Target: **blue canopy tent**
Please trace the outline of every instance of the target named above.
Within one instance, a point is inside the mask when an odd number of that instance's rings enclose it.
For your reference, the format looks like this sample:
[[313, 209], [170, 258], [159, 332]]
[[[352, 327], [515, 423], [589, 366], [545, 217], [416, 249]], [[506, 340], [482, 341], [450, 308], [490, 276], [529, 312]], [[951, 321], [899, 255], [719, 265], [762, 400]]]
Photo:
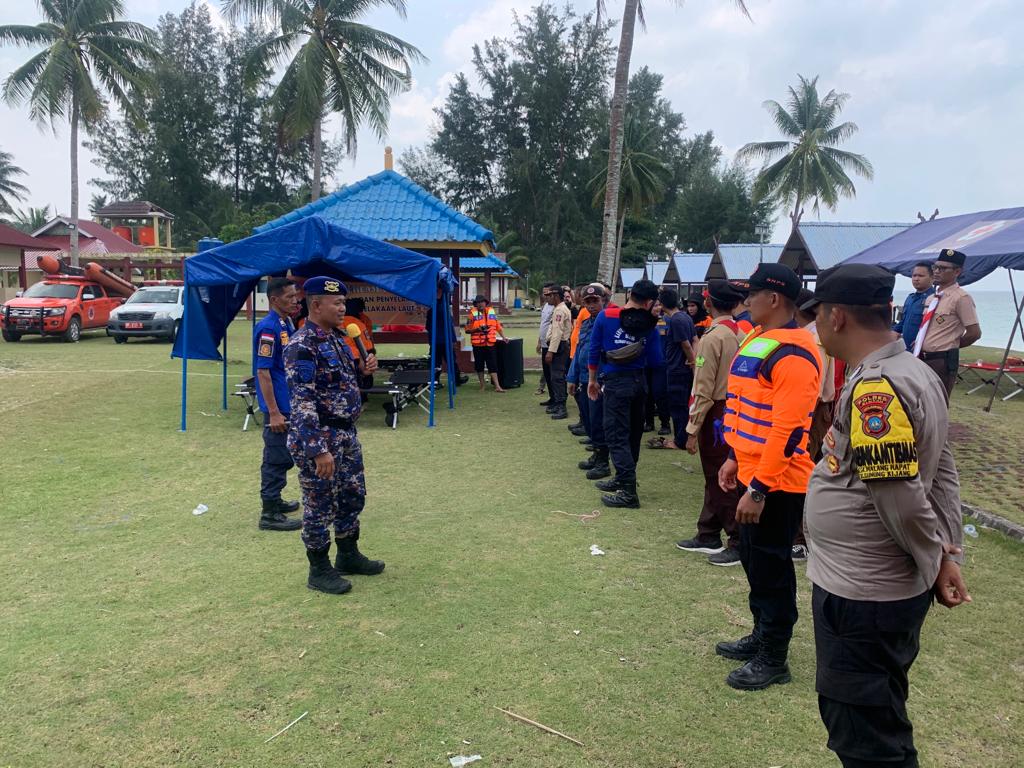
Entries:
[[986, 211], [936, 219], [920, 223], [849, 258], [844, 263], [876, 264], [908, 276], [918, 261], [937, 259], [941, 250], [951, 248], [966, 254], [966, 262], [959, 283], [964, 286], [977, 281], [999, 268], [1007, 269], [1016, 312], [1016, 317], [997, 373], [989, 403], [985, 410], [990, 410], [1006, 365], [1013, 340], [1021, 325], [1021, 315], [1024, 310], [1024, 297], [1018, 300], [1013, 277], [1013, 270], [1024, 270], [1024, 207]]
[[[223, 361], [222, 407], [227, 409], [227, 326], [234, 319], [262, 276], [288, 273], [308, 277], [320, 275], [363, 281], [423, 306], [435, 307], [439, 289], [445, 306], [449, 305], [451, 293], [457, 286], [454, 277], [438, 260], [348, 230], [313, 215], [280, 227], [203, 252], [185, 260], [184, 279], [186, 297], [181, 329], [173, 347], [172, 356], [182, 358], [181, 431], [186, 429], [188, 359]], [[454, 407], [456, 373], [450, 314], [431, 312], [430, 370], [436, 370], [436, 354], [445, 353], [450, 409]], [[434, 426], [435, 380], [432, 375], [430, 386], [429, 426]], [[448, 324], [448, 332], [438, 334], [437, 322]], [[435, 339], [445, 338], [444, 350], [436, 349]]]

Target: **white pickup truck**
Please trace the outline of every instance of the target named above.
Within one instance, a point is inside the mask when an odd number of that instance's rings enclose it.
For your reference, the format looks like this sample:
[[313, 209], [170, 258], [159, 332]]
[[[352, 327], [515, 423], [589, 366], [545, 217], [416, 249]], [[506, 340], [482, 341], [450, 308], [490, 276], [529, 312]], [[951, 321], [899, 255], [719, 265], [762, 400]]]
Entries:
[[113, 337], [116, 343], [125, 343], [129, 337], [158, 337], [173, 342], [178, 332], [183, 314], [183, 288], [179, 285], [153, 285], [140, 287], [125, 303], [111, 312], [106, 329], [107, 335]]

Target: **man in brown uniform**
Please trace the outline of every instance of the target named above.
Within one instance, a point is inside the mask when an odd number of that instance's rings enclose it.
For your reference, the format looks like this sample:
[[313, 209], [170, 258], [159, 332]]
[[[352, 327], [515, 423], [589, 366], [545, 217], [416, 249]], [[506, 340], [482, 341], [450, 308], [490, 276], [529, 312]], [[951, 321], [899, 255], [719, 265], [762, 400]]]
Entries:
[[943, 249], [933, 266], [935, 293], [927, 302], [914, 351], [940, 378], [947, 392], [947, 401], [956, 383], [959, 364], [959, 349], [973, 344], [981, 338], [981, 330], [973, 298], [958, 285], [957, 281], [962, 272], [966, 256], [962, 253], [952, 249]]
[[824, 440], [824, 458], [813, 470], [806, 499], [806, 520], [811, 544], [807, 575], [814, 584], [812, 598], [820, 714], [829, 734], [828, 744], [846, 768], [916, 768], [918, 761], [906, 708], [909, 669], [918, 654], [921, 629], [933, 598], [949, 608], [971, 600], [960, 573], [963, 534], [957, 470], [947, 442], [948, 418], [943, 388], [891, 329], [891, 306], [894, 277], [883, 268], [866, 265], [841, 265], [820, 273], [813, 300], [803, 306], [815, 309], [820, 339], [830, 354], [847, 362], [850, 372], [837, 404], [834, 421]]
[[[684, 551], [708, 554], [708, 561], [714, 565], [729, 566], [740, 564], [739, 545], [739, 528], [734, 516], [740, 493], [737, 487], [725, 492], [718, 484], [718, 471], [730, 453], [722, 429], [730, 365], [737, 352], [740, 339], [732, 313], [745, 296], [736, 291], [724, 280], [710, 280], [703, 304], [712, 318], [712, 324], [705, 332], [698, 344], [687, 433], [686, 450], [693, 455], [699, 451], [705, 482], [704, 502], [697, 523], [697, 534], [695, 538], [677, 542], [676, 546]], [[727, 545], [723, 548], [720, 536], [723, 529], [727, 536]]]

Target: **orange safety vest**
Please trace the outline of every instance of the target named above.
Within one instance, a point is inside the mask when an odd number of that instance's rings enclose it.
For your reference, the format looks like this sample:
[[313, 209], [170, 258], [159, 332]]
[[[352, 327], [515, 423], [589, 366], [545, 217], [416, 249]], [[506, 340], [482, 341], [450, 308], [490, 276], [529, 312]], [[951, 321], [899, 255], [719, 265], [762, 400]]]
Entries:
[[495, 346], [497, 334], [503, 332], [502, 327], [493, 308], [488, 305], [486, 312], [482, 312], [475, 307], [470, 308], [466, 329], [471, 335], [472, 346]]
[[742, 338], [748, 335], [754, 329], [754, 325], [750, 321], [744, 320], [736, 320], [734, 317], [733, 319], [738, 329], [738, 335]]
[[570, 336], [570, 358], [574, 358], [576, 354], [581, 326], [584, 321], [590, 317], [590, 312], [583, 306], [579, 311]]
[[740, 482], [763, 492], [774, 491], [805, 493], [814, 464], [807, 451], [810, 423], [817, 403], [822, 363], [816, 342], [810, 332], [800, 328], [785, 328], [762, 332], [759, 325], [743, 340], [730, 368], [726, 406], [723, 425], [726, 440], [735, 454]]
[[[348, 315], [344, 317], [340, 327], [343, 331], [348, 324], [354, 324], [360, 328], [363, 344], [369, 355], [375, 352], [372, 338], [364, 321], [358, 317]], [[355, 340], [344, 335], [343, 340], [348, 347], [354, 359], [359, 361], [360, 355]]]

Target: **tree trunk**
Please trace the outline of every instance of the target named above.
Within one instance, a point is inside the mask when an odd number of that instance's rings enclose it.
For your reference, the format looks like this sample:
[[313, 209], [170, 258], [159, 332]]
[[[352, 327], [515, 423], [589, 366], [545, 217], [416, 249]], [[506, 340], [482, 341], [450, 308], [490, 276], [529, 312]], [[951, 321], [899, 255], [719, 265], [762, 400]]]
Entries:
[[79, 267], [79, 243], [78, 220], [79, 192], [78, 165], [78, 146], [79, 106], [77, 96], [72, 92], [72, 103], [70, 123], [70, 159], [71, 181], [71, 206], [70, 215], [71, 221], [70, 244], [70, 258], [72, 266]]
[[598, 269], [598, 279], [614, 285], [614, 267], [616, 244], [616, 225], [618, 221], [618, 212], [623, 143], [624, 115], [635, 24], [639, 0], [626, 0], [616, 67], [609, 120], [609, 156], [603, 219], [602, 240]]
[[313, 175], [311, 195], [311, 200], [315, 201], [319, 199], [321, 195], [322, 177], [322, 123], [320, 119], [316, 119], [313, 128], [312, 146], [313, 156]]
[[[623, 239], [624, 227], [626, 217], [626, 213], [624, 210], [620, 217], [617, 232], [612, 273], [612, 280], [606, 282], [612, 286], [612, 291], [614, 294], [615, 282], [615, 278], [619, 272], [621, 261], [621, 248]], [[623, 286], [624, 290], [628, 286]]]

